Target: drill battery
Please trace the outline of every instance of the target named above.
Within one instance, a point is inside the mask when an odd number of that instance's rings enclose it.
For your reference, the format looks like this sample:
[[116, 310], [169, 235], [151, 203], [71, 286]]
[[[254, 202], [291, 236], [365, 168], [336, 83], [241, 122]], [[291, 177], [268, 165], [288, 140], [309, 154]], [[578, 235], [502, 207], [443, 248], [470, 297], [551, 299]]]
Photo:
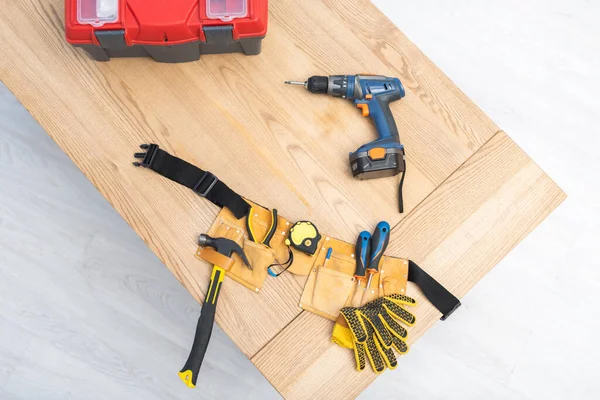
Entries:
[[388, 177], [397, 175], [405, 170], [404, 150], [402, 144], [398, 147], [375, 147], [368, 149], [360, 149], [350, 155], [350, 164], [353, 176], [354, 177], [361, 180], [374, 179]]
[[268, 0], [65, 0], [65, 25], [67, 41], [74, 46], [82, 48], [96, 61], [108, 61], [112, 57], [150, 57], [159, 62], [177, 63], [198, 60], [201, 54], [208, 54], [241, 52], [247, 55], [260, 54], [262, 41], [266, 34], [268, 17]]

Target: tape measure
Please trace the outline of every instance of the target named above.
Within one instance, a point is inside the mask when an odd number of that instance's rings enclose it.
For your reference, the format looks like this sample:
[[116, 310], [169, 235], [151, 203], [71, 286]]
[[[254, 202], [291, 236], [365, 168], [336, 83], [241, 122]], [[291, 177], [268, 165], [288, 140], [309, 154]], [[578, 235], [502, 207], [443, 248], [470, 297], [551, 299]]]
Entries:
[[312, 256], [317, 252], [317, 247], [321, 237], [315, 225], [308, 221], [298, 221], [290, 229], [288, 239], [285, 240], [286, 245], [293, 247], [297, 250]]
[[[291, 249], [292, 248], [309, 255], [312, 256], [316, 253], [321, 237], [315, 225], [308, 221], [298, 221], [290, 229], [288, 236], [284, 243], [288, 246], [289, 257], [287, 261], [282, 264], [278, 263], [272, 264], [267, 268], [268, 274], [273, 277], [277, 277], [287, 270], [292, 264], [294, 260], [294, 255]], [[277, 266], [283, 269], [277, 273], [270, 268]]]

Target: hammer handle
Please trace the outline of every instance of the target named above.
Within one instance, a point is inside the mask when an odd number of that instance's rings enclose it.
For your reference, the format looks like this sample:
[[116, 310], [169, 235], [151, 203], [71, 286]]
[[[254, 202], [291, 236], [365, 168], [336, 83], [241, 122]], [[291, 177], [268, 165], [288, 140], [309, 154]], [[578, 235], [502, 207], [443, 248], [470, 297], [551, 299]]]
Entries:
[[208, 290], [202, 307], [201, 314], [199, 318], [193, 343], [188, 359], [179, 374], [180, 377], [188, 387], [194, 388], [196, 384], [198, 375], [209, 343], [213, 328], [217, 302], [221, 287], [226, 271], [220, 267], [214, 264]]

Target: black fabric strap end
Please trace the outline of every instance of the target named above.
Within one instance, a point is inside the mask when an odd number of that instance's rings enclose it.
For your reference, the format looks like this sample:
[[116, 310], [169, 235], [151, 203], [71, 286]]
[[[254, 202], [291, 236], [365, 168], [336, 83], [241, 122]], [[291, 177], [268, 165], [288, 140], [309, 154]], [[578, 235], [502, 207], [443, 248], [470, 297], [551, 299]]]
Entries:
[[205, 171], [191, 164], [160, 149], [158, 145], [154, 144], [145, 144], [140, 146], [147, 153], [136, 153], [134, 157], [143, 159], [143, 162], [135, 162], [134, 165], [148, 168], [167, 178], [191, 189], [200, 196], [205, 198], [218, 206], [227, 208], [234, 214], [237, 219], [242, 219], [249, 213], [250, 206], [245, 200], [209, 171]]
[[457, 298], [421, 268], [415, 263], [409, 260], [409, 265], [408, 280], [418, 285], [427, 298], [442, 314], [441, 320], [444, 321], [455, 311], [461, 306], [459, 299]]
[[403, 191], [404, 182], [406, 174], [406, 162], [404, 154], [403, 157], [403, 161], [404, 169], [401, 176], [399, 184], [399, 211], [401, 214], [404, 213]]
[[459, 300], [454, 307], [449, 311], [442, 315], [443, 316], [439, 319], [442, 321], [444, 321], [448, 318], [461, 306], [461, 302]]

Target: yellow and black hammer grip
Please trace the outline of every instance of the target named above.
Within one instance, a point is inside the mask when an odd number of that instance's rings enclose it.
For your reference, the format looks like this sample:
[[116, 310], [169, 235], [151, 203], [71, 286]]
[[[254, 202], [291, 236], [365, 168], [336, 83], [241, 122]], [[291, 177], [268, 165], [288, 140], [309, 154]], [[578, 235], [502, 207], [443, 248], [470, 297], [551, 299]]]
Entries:
[[221, 267], [214, 265], [211, 276], [208, 292], [205, 298], [197, 326], [195, 336], [190, 354], [183, 368], [179, 373], [179, 376], [189, 388], [194, 388], [196, 384], [198, 375], [209, 343], [213, 328], [217, 302], [221, 287], [226, 271]]

